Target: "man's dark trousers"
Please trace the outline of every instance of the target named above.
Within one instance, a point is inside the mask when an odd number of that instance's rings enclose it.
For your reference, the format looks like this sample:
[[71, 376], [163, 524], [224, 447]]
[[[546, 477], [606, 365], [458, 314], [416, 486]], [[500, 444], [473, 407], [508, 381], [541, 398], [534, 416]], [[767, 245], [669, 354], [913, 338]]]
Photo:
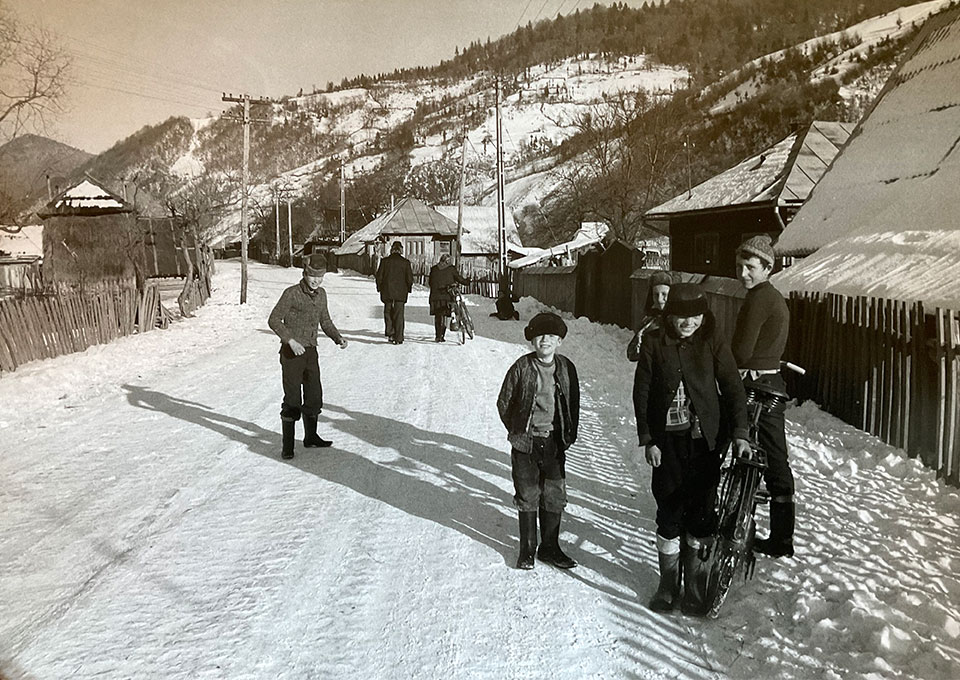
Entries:
[[403, 341], [404, 335], [404, 309], [405, 303], [401, 301], [389, 300], [384, 303], [384, 309], [385, 331], [386, 335], [398, 343]]
[[306, 347], [302, 355], [296, 356], [288, 345], [284, 344], [280, 353], [280, 358], [284, 396], [281, 413], [282, 420], [298, 421], [301, 415], [316, 417], [322, 411], [323, 399], [318, 361], [317, 348], [312, 346]]

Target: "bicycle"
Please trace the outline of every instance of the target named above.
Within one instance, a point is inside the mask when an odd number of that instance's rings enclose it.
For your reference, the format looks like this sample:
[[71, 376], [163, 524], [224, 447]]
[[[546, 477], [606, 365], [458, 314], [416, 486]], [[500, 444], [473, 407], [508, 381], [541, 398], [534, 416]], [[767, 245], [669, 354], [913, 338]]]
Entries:
[[459, 336], [461, 345], [465, 343], [468, 337], [474, 339], [474, 327], [472, 319], [467, 309], [462, 297], [459, 286], [454, 285], [447, 288], [453, 298], [451, 305], [451, 311], [452, 317], [451, 326], [451, 330], [456, 330]]
[[[756, 382], [749, 382], [746, 387], [749, 423], [750, 453], [742, 456], [733, 455], [730, 465], [723, 468], [717, 501], [718, 525], [713, 546], [706, 545], [700, 549], [714, 553], [707, 588], [707, 618], [717, 618], [735, 577], [742, 572], [745, 581], [753, 577], [756, 561], [753, 548], [755, 533], [755, 513], [757, 506], [769, 502], [769, 493], [759, 489], [763, 473], [767, 466], [766, 453], [758, 444], [759, 421], [762, 414], [784, 407], [788, 397], [786, 393]], [[781, 362], [781, 367], [803, 374], [805, 370], [788, 362]], [[701, 559], [710, 559], [710, 554], [701, 554]]]

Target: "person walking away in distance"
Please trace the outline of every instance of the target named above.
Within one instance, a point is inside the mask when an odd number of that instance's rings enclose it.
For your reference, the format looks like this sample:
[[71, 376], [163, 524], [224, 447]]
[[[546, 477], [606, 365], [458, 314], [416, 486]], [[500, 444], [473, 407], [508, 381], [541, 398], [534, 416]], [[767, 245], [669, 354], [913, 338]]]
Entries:
[[644, 335], [660, 328], [662, 319], [662, 311], [666, 303], [669, 291], [673, 281], [671, 274], [665, 271], [658, 271], [650, 276], [646, 303], [644, 309], [645, 315], [641, 320], [637, 330], [627, 347], [626, 353], [629, 361], [636, 362], [639, 357], [639, 348]]
[[413, 275], [410, 261], [402, 256], [403, 248], [401, 241], [395, 241], [391, 246], [391, 254], [380, 262], [375, 277], [376, 287], [384, 306], [385, 335], [392, 344], [402, 344], [404, 337], [404, 307], [413, 284]]
[[[747, 292], [735, 323], [731, 347], [744, 383], [753, 381], [785, 393], [786, 385], [780, 371], [780, 364], [787, 342], [789, 330], [789, 310], [782, 295], [768, 280], [776, 263], [772, 240], [766, 233], [743, 240], [737, 251], [737, 276]], [[764, 471], [764, 481], [770, 496], [770, 530], [767, 538], [756, 540], [753, 550], [773, 557], [792, 556], [794, 552], [793, 539], [795, 527], [794, 477], [789, 464], [785, 430], [784, 406], [773, 411], [761, 413], [758, 425], [758, 444], [767, 453], [767, 467]]]
[[467, 285], [470, 281], [461, 275], [453, 265], [449, 254], [444, 253], [440, 256], [438, 261], [431, 269], [429, 275], [429, 302], [430, 312], [435, 318], [435, 342], [440, 343], [445, 341], [445, 333], [447, 326], [447, 320], [452, 313], [451, 308], [454, 301], [454, 296], [450, 289], [457, 284]]
[[[656, 514], [659, 585], [648, 606], [655, 611], [672, 611], [679, 603], [686, 614], [702, 616], [706, 613], [707, 564], [699, 554], [701, 545], [716, 533], [717, 516], [715, 506], [722, 457], [717, 444], [732, 437], [737, 453], [749, 452], [746, 397], [730, 348], [714, 331], [715, 323], [702, 290], [692, 283], [679, 283], [672, 285], [664, 311], [663, 327], [643, 338], [635, 374], [633, 397], [638, 437], [647, 462], [653, 468], [651, 487], [657, 506]], [[684, 593], [680, 604], [681, 585]]]
[[[523, 334], [534, 350], [522, 356], [507, 371], [498, 396], [497, 405], [500, 418], [507, 430], [507, 437], [512, 447], [511, 458], [512, 477], [515, 491], [514, 500], [519, 512], [520, 547], [517, 569], [534, 569], [535, 557], [560, 569], [574, 568], [577, 563], [561, 550], [559, 543], [560, 522], [567, 500], [565, 477], [566, 450], [576, 441], [579, 421], [580, 393], [577, 371], [572, 361], [557, 351], [567, 333], [566, 323], [554, 313], [541, 313], [531, 318]], [[540, 543], [538, 548], [537, 533], [539, 514]]]
[[268, 318], [268, 325], [281, 340], [279, 352], [284, 396], [281, 407], [282, 437], [282, 459], [294, 458], [295, 423], [303, 416], [304, 427], [303, 445], [308, 448], [331, 446], [332, 442], [317, 436], [318, 417], [323, 405], [322, 386], [317, 351], [318, 327], [342, 349], [348, 345], [329, 316], [326, 292], [321, 286], [326, 269], [326, 261], [322, 253], [318, 253], [305, 260], [302, 279], [299, 283], [285, 289]]

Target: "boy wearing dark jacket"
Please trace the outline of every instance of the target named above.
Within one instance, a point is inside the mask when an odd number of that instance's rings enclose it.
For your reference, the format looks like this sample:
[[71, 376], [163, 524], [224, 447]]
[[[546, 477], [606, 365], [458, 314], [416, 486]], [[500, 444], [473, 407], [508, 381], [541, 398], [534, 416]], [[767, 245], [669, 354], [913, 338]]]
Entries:
[[294, 456], [295, 423], [303, 415], [304, 429], [304, 447], [330, 447], [332, 442], [317, 436], [317, 422], [323, 403], [317, 351], [318, 327], [342, 349], [348, 346], [328, 314], [326, 291], [320, 286], [326, 270], [325, 260], [322, 255], [314, 255], [304, 263], [303, 278], [299, 283], [284, 290], [268, 319], [268, 326], [281, 338], [280, 359], [284, 396], [281, 408], [282, 434], [282, 458], [291, 460]]
[[[514, 501], [519, 511], [520, 548], [517, 569], [534, 569], [534, 557], [561, 569], [575, 568], [576, 562], [563, 553], [559, 545], [560, 522], [567, 500], [565, 482], [565, 451], [576, 441], [579, 421], [579, 383], [575, 366], [568, 358], [556, 352], [567, 332], [566, 323], [555, 313], [539, 313], [531, 319], [524, 331], [525, 338], [532, 343], [534, 351], [519, 358], [509, 369], [504, 379], [497, 402], [500, 418], [507, 430], [512, 449], [511, 464], [515, 492]], [[541, 541], [538, 550], [537, 531], [538, 513]]]
[[412, 289], [413, 281], [412, 267], [410, 261], [403, 257], [403, 247], [401, 241], [395, 241], [391, 246], [391, 254], [380, 262], [375, 275], [376, 287], [384, 306], [385, 335], [390, 343], [399, 345], [403, 343], [405, 322], [404, 313], [404, 306]]
[[[681, 283], [672, 286], [664, 310], [663, 328], [643, 338], [636, 370], [633, 396], [639, 443], [645, 450], [646, 461], [653, 467], [652, 489], [657, 505], [657, 541], [660, 584], [649, 605], [654, 611], [671, 611], [679, 601], [681, 561], [685, 592], [682, 606], [685, 613], [696, 615], [705, 614], [706, 565], [698, 555], [701, 541], [715, 533], [716, 516], [714, 505], [722, 455], [717, 445], [732, 435], [737, 454], [749, 451], [745, 392], [729, 347], [713, 333], [714, 322], [703, 293], [695, 284]], [[723, 423], [732, 423], [732, 432], [723, 432]]]
[[432, 267], [429, 274], [429, 302], [430, 312], [435, 318], [435, 342], [444, 342], [447, 323], [447, 319], [452, 313], [452, 306], [454, 298], [450, 288], [456, 284], [468, 285], [469, 280], [461, 275], [451, 261], [449, 254], [444, 253], [440, 257], [437, 264]]

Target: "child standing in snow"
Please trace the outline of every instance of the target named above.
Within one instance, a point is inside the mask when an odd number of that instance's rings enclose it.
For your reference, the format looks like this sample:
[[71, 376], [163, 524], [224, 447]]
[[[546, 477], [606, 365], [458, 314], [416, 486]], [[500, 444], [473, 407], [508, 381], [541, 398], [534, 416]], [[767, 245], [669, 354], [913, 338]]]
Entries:
[[329, 447], [333, 442], [319, 437], [316, 432], [318, 417], [323, 405], [317, 350], [318, 325], [341, 349], [348, 345], [329, 316], [325, 290], [320, 286], [327, 267], [322, 254], [314, 254], [304, 263], [303, 278], [299, 283], [284, 290], [268, 319], [268, 325], [281, 339], [280, 358], [284, 396], [281, 408], [282, 434], [282, 458], [291, 460], [294, 456], [295, 423], [303, 415], [305, 447]]
[[[500, 417], [508, 433], [508, 441], [512, 444], [511, 463], [515, 493], [514, 500], [519, 512], [520, 548], [517, 569], [534, 569], [534, 557], [561, 569], [575, 568], [576, 562], [563, 553], [559, 545], [560, 521], [567, 500], [565, 482], [565, 451], [576, 441], [579, 418], [579, 383], [575, 366], [569, 359], [557, 352], [568, 330], [564, 321], [554, 313], [539, 313], [531, 319], [523, 333], [535, 350], [519, 358], [509, 369], [502, 384], [497, 404]], [[537, 533], [538, 513], [541, 541], [538, 550]]]
[[645, 308], [645, 314], [640, 323], [638, 329], [628, 345], [626, 352], [629, 361], [634, 362], [638, 361], [640, 343], [646, 334], [654, 332], [661, 327], [662, 317], [662, 311], [665, 305], [673, 280], [671, 274], [665, 271], [657, 271], [649, 278], [649, 286]]
[[[716, 521], [714, 502], [721, 460], [717, 445], [731, 434], [738, 454], [749, 451], [745, 393], [730, 348], [713, 334], [714, 322], [704, 294], [695, 284], [679, 283], [671, 287], [665, 308], [663, 327], [643, 340], [636, 369], [633, 395], [639, 443], [644, 448], [646, 461], [653, 467], [652, 490], [657, 503], [656, 524], [660, 583], [649, 605], [654, 611], [670, 611], [677, 606], [680, 593], [680, 564], [682, 560], [684, 587], [683, 612], [694, 615], [705, 614], [706, 565], [698, 556], [701, 540], [714, 534]], [[723, 422], [732, 424], [732, 433], [721, 432]]]

